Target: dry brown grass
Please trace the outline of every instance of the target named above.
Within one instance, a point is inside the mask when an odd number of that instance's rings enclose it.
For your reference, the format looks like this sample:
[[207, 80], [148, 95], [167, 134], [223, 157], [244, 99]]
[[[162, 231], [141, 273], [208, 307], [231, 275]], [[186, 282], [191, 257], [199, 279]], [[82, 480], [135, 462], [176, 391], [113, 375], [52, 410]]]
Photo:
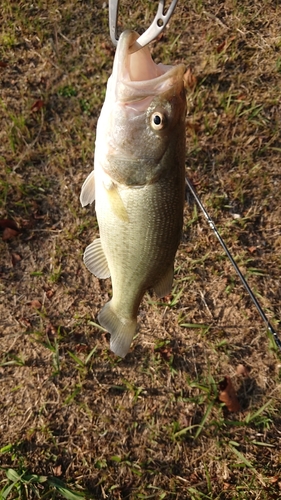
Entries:
[[[4, 469], [58, 477], [69, 487], [92, 499], [279, 499], [281, 482], [280, 409], [280, 360], [260, 318], [205, 221], [194, 205], [186, 205], [183, 240], [177, 255], [173, 296], [159, 304], [147, 294], [139, 312], [139, 333], [128, 356], [121, 361], [108, 350], [108, 337], [96, 323], [96, 315], [110, 294], [110, 281], [99, 281], [86, 270], [82, 261], [83, 250], [98, 231], [94, 210], [83, 210], [78, 203], [82, 182], [92, 168], [95, 129], [114, 55], [107, 28], [108, 11], [101, 2], [56, 1], [27, 3], [3, 0], [0, 36], [0, 218], [14, 219], [22, 231], [16, 238], [0, 242], [1, 293], [0, 298], [1, 349], [0, 368], [0, 461], [2, 468], [2, 488], [9, 483]], [[168, 63], [185, 62], [197, 77], [197, 86], [188, 95], [186, 175], [191, 179], [272, 323], [278, 328], [280, 313], [281, 189], [280, 166], [281, 67], [280, 2], [247, 2], [181, 2], [161, 41], [153, 45], [153, 58]], [[152, 18], [153, 2], [121, 2], [120, 26], [146, 28]], [[10, 492], [12, 498], [61, 498], [51, 484], [41, 484], [35, 479], [33, 492], [25, 477]], [[217, 401], [218, 382], [227, 375], [232, 377], [241, 405], [240, 413], [230, 413]], [[239, 363], [248, 367], [249, 376], [244, 378], [235, 371]]]

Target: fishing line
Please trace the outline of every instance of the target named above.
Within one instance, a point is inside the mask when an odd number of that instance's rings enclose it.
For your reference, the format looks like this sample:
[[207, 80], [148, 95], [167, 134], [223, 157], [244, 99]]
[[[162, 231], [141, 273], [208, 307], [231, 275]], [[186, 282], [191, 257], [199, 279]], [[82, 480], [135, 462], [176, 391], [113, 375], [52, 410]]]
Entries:
[[212, 229], [224, 250], [241, 281], [244, 287], [250, 296], [252, 301], [253, 302], [261, 317], [265, 323], [268, 330], [273, 337], [278, 348], [281, 350], [281, 342], [276, 331], [268, 319], [262, 308], [246, 280], [232, 256], [227, 247], [223, 239], [220, 235], [217, 228], [214, 222], [203, 205], [190, 181], [185, 177], [186, 184], [208, 223], [209, 227]]

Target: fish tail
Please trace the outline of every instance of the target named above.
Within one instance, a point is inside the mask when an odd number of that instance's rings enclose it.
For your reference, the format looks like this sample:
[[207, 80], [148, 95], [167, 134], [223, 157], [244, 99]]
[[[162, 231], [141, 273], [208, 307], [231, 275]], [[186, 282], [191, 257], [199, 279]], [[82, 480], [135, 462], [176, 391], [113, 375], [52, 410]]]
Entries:
[[136, 331], [137, 323], [137, 319], [126, 319], [118, 317], [112, 305], [112, 301], [106, 303], [101, 311], [98, 316], [98, 320], [102, 327], [104, 327], [111, 335], [110, 345], [110, 349], [117, 355], [124, 358], [129, 350], [132, 341]]

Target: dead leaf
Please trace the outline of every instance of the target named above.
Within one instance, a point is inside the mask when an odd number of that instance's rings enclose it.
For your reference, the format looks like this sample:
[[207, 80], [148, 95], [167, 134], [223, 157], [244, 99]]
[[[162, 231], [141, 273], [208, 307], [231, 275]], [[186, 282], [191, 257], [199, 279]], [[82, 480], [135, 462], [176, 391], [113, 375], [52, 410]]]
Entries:
[[1, 229], [10, 228], [15, 230], [19, 230], [19, 229], [15, 221], [11, 219], [0, 219], [0, 227]]
[[40, 309], [42, 305], [41, 302], [35, 299], [30, 302], [30, 307], [34, 308], [35, 309]]
[[56, 465], [58, 466], [53, 467], [53, 473], [55, 477], [60, 477], [62, 474], [62, 466], [60, 465]]
[[114, 55], [115, 51], [114, 46], [113, 48], [112, 44], [109, 44], [105, 42], [101, 43], [101, 46], [104, 51], [110, 56]]
[[236, 393], [231, 380], [229, 376], [225, 376], [225, 377], [219, 384], [219, 400], [225, 404], [228, 410], [232, 412], [236, 412], [240, 410], [240, 404], [237, 397]]
[[171, 359], [173, 355], [173, 351], [171, 347], [165, 346], [161, 346], [163, 347], [157, 348], [156, 347], [155, 352], [160, 354], [160, 355], [165, 361], [169, 362]]
[[55, 337], [57, 332], [56, 331], [55, 327], [50, 323], [49, 323], [46, 328], [46, 333], [48, 337], [52, 339], [53, 338]]
[[188, 122], [187, 120], [186, 125], [186, 129], [191, 131], [191, 132], [196, 134], [197, 133], [200, 131], [200, 125], [198, 123], [194, 122]]
[[32, 326], [30, 322], [27, 318], [23, 317], [19, 319], [20, 324], [21, 324], [26, 327], [29, 328]]
[[255, 252], [257, 249], [257, 247], [256, 246], [252, 246], [247, 248], [248, 250], [251, 254]]
[[158, 42], [162, 40], [164, 36], [164, 33], [162, 32], [157, 36], [156, 41]]
[[11, 254], [12, 264], [14, 268], [15, 266], [18, 262], [22, 260], [21, 256], [20, 255], [16, 253], [13, 253]]
[[231, 484], [229, 483], [223, 483], [223, 489], [225, 490], [229, 490], [231, 488]]
[[235, 36], [233, 36], [229, 38], [224, 40], [223, 42], [218, 45], [216, 49], [217, 53], [221, 53], [223, 50], [228, 48], [231, 44], [234, 39], [235, 41]]
[[3, 61], [0, 61], [0, 67], [2, 68], [6, 68], [8, 65], [9, 64]]
[[237, 96], [237, 100], [242, 101], [244, 101], [247, 97], [247, 95], [245, 94], [239, 94], [241, 95]]
[[19, 235], [19, 231], [8, 227], [6, 227], [3, 232], [2, 239], [5, 241], [12, 239]]
[[38, 99], [31, 107], [30, 111], [33, 112], [38, 112], [44, 105], [44, 101], [40, 99]]
[[276, 483], [280, 478], [280, 476], [276, 475], [274, 476], [270, 478], [269, 477], [269, 482], [272, 483]]
[[4, 241], [6, 241], [15, 237], [19, 234], [20, 230], [17, 225], [16, 222], [11, 219], [0, 219], [0, 228], [3, 229], [3, 233], [2, 237]]
[[55, 293], [55, 291], [51, 289], [48, 290], [44, 293], [46, 293], [46, 297], [49, 299], [51, 299], [51, 298]]
[[244, 364], [239, 364], [236, 369], [236, 373], [239, 375], [241, 375], [245, 377], [245, 378], [249, 377], [249, 371], [246, 366], [242, 365]]
[[88, 348], [87, 345], [83, 344], [77, 344], [76, 347], [76, 351], [79, 353], [86, 353], [88, 352]]
[[184, 75], [183, 80], [184, 78], [184, 84], [185, 88], [193, 89], [196, 85], [197, 84], [197, 80], [195, 76], [192, 72], [190, 68], [188, 68]]
[[217, 53], [221, 53], [224, 48], [226, 44], [226, 40], [223, 41], [223, 42], [218, 45], [216, 49]]

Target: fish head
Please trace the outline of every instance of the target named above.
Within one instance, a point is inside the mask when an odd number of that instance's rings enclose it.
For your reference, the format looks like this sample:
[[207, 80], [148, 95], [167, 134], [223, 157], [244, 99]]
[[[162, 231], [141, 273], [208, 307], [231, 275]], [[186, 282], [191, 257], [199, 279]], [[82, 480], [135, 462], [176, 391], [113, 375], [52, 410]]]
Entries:
[[171, 154], [171, 143], [176, 150], [180, 141], [183, 145], [185, 132], [186, 101], [184, 85], [184, 78], [185, 66], [180, 64], [176, 66], [157, 64], [152, 60], [148, 46], [131, 53], [130, 49], [139, 36], [136, 32], [127, 30], [121, 35], [118, 43], [111, 77], [109, 78], [105, 102], [100, 118], [103, 135], [106, 139], [106, 144], [103, 150], [106, 154], [106, 160], [103, 164], [103, 168], [113, 181], [130, 186], [142, 186], [155, 181], [170, 167], [167, 162], [162, 160], [167, 154]]

